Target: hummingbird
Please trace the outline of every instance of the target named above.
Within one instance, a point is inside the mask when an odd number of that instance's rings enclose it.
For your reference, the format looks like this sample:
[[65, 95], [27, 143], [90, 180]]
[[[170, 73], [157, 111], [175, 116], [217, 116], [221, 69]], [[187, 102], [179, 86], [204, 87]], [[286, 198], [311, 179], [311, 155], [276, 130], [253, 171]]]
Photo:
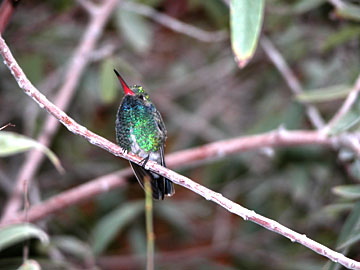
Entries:
[[115, 126], [117, 143], [125, 152], [130, 152], [143, 158], [142, 165], [130, 162], [133, 171], [141, 187], [145, 190], [144, 185], [145, 177], [148, 177], [150, 180], [153, 198], [160, 200], [164, 199], [164, 196], [172, 196], [175, 192], [173, 183], [167, 178], [145, 169], [145, 166], [148, 160], [153, 161], [166, 167], [164, 156], [164, 145], [167, 137], [167, 133], [164, 122], [159, 112], [151, 101], [148, 94], [145, 91], [142, 86], [136, 85], [129, 87], [125, 81], [118, 72], [114, 68], [114, 71], [121, 84], [125, 94], [122, 100], [117, 113]]

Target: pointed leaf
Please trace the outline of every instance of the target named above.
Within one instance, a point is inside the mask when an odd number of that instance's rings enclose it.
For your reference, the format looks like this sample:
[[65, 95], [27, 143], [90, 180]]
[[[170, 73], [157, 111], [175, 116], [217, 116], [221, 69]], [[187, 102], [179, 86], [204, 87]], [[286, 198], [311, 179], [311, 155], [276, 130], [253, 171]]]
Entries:
[[231, 0], [230, 7], [230, 16], [231, 38], [232, 48], [235, 55], [235, 58], [240, 68], [243, 68], [250, 60], [253, 56], [255, 52], [257, 45], [261, 29], [263, 19], [265, 0]]
[[353, 209], [354, 204], [352, 203], [337, 203], [328, 205], [327, 206], [322, 208], [321, 211], [322, 212], [328, 215], [333, 216], [338, 216], [346, 211], [349, 211]]
[[356, 21], [360, 21], [360, 5], [350, 3], [350, 2], [341, 1], [338, 5], [336, 2], [336, 14], [340, 17]]
[[59, 160], [55, 154], [48, 148], [43, 145], [32, 139], [16, 133], [4, 131], [0, 131], [0, 157], [4, 157], [24, 152], [29, 150], [35, 148], [41, 151], [46, 154], [49, 159], [60, 173], [65, 172]]
[[340, 250], [345, 248], [351, 245], [360, 240], [360, 202], [356, 202], [354, 207], [350, 214], [347, 218], [345, 223], [343, 226], [336, 244], [338, 249]]
[[348, 85], [337, 85], [326, 88], [316, 89], [313, 90], [305, 91], [297, 95], [296, 94], [296, 99], [301, 102], [323, 102], [332, 101], [337, 99], [344, 98], [349, 94], [352, 89], [352, 87]]
[[359, 199], [360, 197], [360, 185], [343, 185], [341, 186], [337, 186], [332, 189], [335, 194], [342, 197], [349, 199]]
[[360, 98], [359, 96], [349, 111], [334, 123], [329, 132], [330, 135], [335, 135], [354, 127], [355, 126], [360, 122]]
[[8, 247], [16, 244], [27, 239], [34, 238], [38, 238], [42, 243], [46, 244], [49, 242], [49, 238], [47, 234], [39, 228], [31, 224], [19, 224], [13, 225], [6, 227], [1, 228], [0, 231], [0, 250], [4, 249]]
[[124, 205], [113, 211], [101, 219], [97, 224], [93, 232], [93, 248], [94, 252], [98, 254], [104, 251], [106, 247], [107, 247], [117, 234], [121, 232], [124, 227], [136, 218], [144, 209], [144, 201], [136, 201], [134, 202], [130, 202]]

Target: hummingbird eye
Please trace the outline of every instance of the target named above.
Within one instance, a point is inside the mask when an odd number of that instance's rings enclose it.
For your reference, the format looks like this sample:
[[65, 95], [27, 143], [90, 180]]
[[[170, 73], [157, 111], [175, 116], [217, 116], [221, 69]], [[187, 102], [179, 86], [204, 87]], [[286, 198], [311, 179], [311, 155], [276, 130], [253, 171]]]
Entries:
[[139, 98], [145, 100], [145, 97], [143, 95], [139, 95]]

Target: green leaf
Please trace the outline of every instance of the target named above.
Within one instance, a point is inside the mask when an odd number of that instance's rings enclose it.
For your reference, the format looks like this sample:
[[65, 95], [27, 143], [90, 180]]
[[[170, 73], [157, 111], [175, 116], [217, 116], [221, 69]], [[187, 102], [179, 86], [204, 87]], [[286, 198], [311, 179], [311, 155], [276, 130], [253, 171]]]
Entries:
[[352, 89], [352, 87], [348, 85], [336, 85], [329, 87], [325, 88], [321, 88], [307, 91], [305, 91], [297, 95], [296, 96], [296, 100], [300, 101], [301, 102], [313, 102], [311, 103], [319, 102], [323, 102], [332, 101], [337, 99], [344, 98], [349, 94]]
[[294, 7], [294, 12], [298, 14], [306, 13], [307, 12], [318, 7], [328, 1], [326, 0], [310, 0], [312, 1], [306, 0], [302, 0], [298, 2], [297, 2]]
[[231, 0], [230, 7], [230, 16], [231, 38], [232, 48], [235, 55], [235, 58], [240, 68], [243, 68], [250, 60], [253, 56], [255, 52], [257, 45], [261, 29], [263, 19], [265, 2], [264, 0]]
[[322, 48], [325, 52], [329, 50], [337, 47], [337, 46], [354, 39], [359, 38], [360, 34], [360, 27], [358, 26], [349, 26], [342, 28], [339, 30], [334, 32], [333, 34], [329, 35], [322, 46]]
[[88, 259], [92, 257], [93, 257], [92, 252], [90, 246], [76, 238], [71, 236], [65, 236], [64, 235], [60, 236], [52, 237], [52, 244], [53, 244], [60, 249], [65, 252], [81, 259]]
[[350, 165], [348, 171], [349, 173], [349, 177], [350, 175], [354, 180], [358, 180], [359, 182], [360, 178], [360, 160], [358, 159], [356, 159], [349, 164]]
[[32, 139], [16, 133], [4, 131], [0, 131], [0, 157], [5, 157], [25, 152], [31, 149], [35, 148], [41, 151], [46, 154], [49, 159], [60, 173], [62, 173], [65, 171], [61, 165], [60, 161], [54, 153], [50, 149], [43, 145]]
[[340, 235], [337, 241], [337, 249], [341, 250], [351, 245], [360, 240], [360, 202], [356, 202], [354, 207], [347, 219], [340, 233]]
[[102, 253], [105, 249], [118, 233], [119, 233], [123, 230], [125, 226], [134, 220], [144, 209], [144, 201], [136, 201], [134, 202], [130, 202], [124, 205], [113, 211], [101, 219], [96, 225], [93, 232], [93, 249], [96, 254]]
[[360, 97], [358, 97], [354, 104], [348, 112], [335, 122], [329, 131], [330, 136], [331, 135], [335, 135], [344, 131], [346, 131], [356, 126], [360, 121]]
[[114, 99], [116, 96], [117, 91], [116, 82], [116, 77], [113, 70], [114, 70], [115, 64], [114, 60], [111, 58], [109, 58], [102, 62], [101, 66], [100, 75], [100, 85], [99, 89], [101, 89], [101, 98], [104, 103], [111, 103]]
[[39, 228], [31, 224], [25, 223], [23, 224], [18, 224], [5, 227], [1, 228], [0, 231], [0, 250], [2, 250], [8, 247], [16, 244], [27, 239], [34, 238], [38, 238], [42, 243], [47, 244], [48, 244], [49, 240], [49, 238], [47, 234]]
[[144, 53], [148, 52], [152, 45], [153, 32], [152, 31], [151, 26], [147, 20], [138, 14], [133, 12], [124, 10], [122, 7], [118, 7], [116, 14], [116, 22], [118, 29], [125, 39], [136, 52], [140, 53]]
[[360, 6], [358, 5], [343, 1], [340, 1], [342, 2], [337, 5], [336, 6], [336, 11], [335, 11], [338, 16], [343, 18], [352, 20], [356, 21], [360, 21]]
[[27, 260], [17, 269], [20, 270], [41, 270], [41, 266], [40, 265], [37, 261], [33, 260]]
[[343, 185], [341, 186], [337, 186], [332, 189], [332, 190], [336, 195], [349, 199], [359, 199], [360, 197], [360, 185]]
[[334, 203], [336, 204], [331, 204], [321, 209], [321, 213], [322, 212], [328, 215], [336, 217], [342, 214], [346, 211], [352, 210], [354, 205], [352, 204], [354, 203]]

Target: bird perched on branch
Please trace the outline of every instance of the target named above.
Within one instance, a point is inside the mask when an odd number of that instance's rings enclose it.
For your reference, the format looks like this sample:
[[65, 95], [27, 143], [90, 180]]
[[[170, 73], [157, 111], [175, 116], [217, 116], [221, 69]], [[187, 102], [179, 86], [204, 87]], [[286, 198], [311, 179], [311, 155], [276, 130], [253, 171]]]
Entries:
[[164, 157], [164, 146], [167, 135], [165, 125], [159, 112], [151, 101], [148, 94], [144, 91], [143, 87], [136, 85], [129, 87], [118, 72], [115, 69], [114, 71], [121, 84], [125, 94], [119, 107], [116, 119], [116, 136], [117, 142], [125, 151], [130, 152], [143, 158], [141, 166], [131, 162], [129, 162], [139, 183], [144, 189], [144, 181], [146, 177], [149, 177], [151, 185], [153, 198], [158, 199], [164, 199], [164, 196], [172, 196], [175, 192], [173, 183], [167, 178], [145, 169], [145, 166], [148, 160], [156, 162], [166, 167]]

